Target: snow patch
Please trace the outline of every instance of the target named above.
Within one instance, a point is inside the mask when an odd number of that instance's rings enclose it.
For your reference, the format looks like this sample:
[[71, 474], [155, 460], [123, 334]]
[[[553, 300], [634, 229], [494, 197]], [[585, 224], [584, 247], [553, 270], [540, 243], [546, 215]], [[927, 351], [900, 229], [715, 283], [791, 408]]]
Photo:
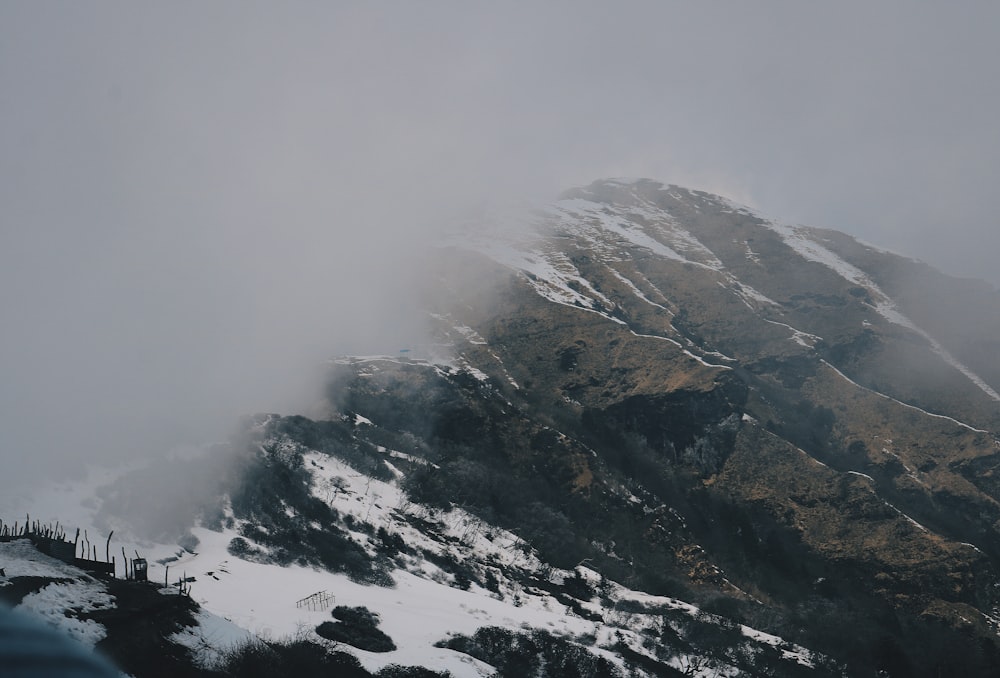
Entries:
[[114, 607], [114, 599], [99, 582], [86, 579], [69, 582], [49, 584], [40, 590], [26, 595], [17, 608], [44, 620], [49, 624], [61, 630], [80, 642], [92, 647], [105, 638], [107, 634], [104, 626], [91, 619], [80, 619], [79, 614]]
[[223, 661], [227, 652], [255, 639], [253, 634], [230, 621], [209, 612], [201, 608], [195, 615], [195, 625], [186, 628], [170, 636], [170, 640], [191, 650], [198, 665], [203, 668], [210, 668], [220, 665]]
[[875, 482], [874, 479], [869, 475], [865, 474], [861, 472], [851, 470], [846, 472], [849, 474], [859, 476], [864, 478], [871, 482], [874, 486]]
[[645, 303], [649, 305], [653, 306], [673, 315], [666, 307], [649, 299], [634, 283], [618, 271], [609, 266], [608, 269], [614, 277], [631, 290], [635, 296]]
[[802, 331], [788, 324], [768, 319], [764, 319], [767, 323], [783, 327], [791, 331], [792, 335], [790, 339], [801, 346], [808, 348], [814, 348], [817, 343], [822, 341], [822, 337]]
[[0, 561], [5, 571], [7, 580], [0, 580], [0, 586], [9, 585], [9, 578], [32, 576], [39, 577], [75, 579], [88, 576], [80, 569], [39, 552], [28, 538], [4, 542], [0, 542]]

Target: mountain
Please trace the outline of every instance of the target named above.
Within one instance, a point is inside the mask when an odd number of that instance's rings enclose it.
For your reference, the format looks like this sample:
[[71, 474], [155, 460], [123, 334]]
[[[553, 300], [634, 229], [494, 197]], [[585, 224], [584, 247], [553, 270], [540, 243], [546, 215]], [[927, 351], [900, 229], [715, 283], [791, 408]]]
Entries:
[[[438, 250], [426, 290], [434, 340], [394, 356], [345, 357], [332, 362], [325, 402], [312, 417], [257, 415], [232, 442], [178, 472], [214, 500], [163, 497], [156, 521], [137, 522], [152, 498], [148, 488], [178, 465], [135, 471], [111, 483], [88, 518], [95, 529], [144, 534], [151, 560], [185, 574], [195, 606], [160, 635], [195, 675], [238, 675], [335, 666], [345, 675], [606, 675], [993, 675], [1000, 664], [1000, 364], [1000, 294], [986, 283], [950, 278], [924, 264], [862, 243], [836, 231], [780, 224], [715, 195], [645, 180], [604, 180], [573, 190], [542, 210], [495, 214], [467, 225]], [[257, 634], [226, 651], [230, 623]], [[161, 675], [138, 662], [125, 667], [136, 675]], [[116, 658], [121, 640], [96, 645]], [[54, 579], [24, 590], [67, 585]]]

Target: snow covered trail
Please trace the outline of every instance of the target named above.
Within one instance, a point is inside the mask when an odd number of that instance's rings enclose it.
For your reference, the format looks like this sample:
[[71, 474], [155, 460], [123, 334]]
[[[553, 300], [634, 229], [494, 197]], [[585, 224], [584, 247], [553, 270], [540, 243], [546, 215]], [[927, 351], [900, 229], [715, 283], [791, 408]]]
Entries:
[[862, 390], [895, 403], [905, 408], [913, 410], [930, 417], [940, 419], [946, 420], [964, 428], [977, 433], [988, 434], [989, 432], [985, 430], [976, 428], [968, 424], [948, 416], [932, 413], [925, 410], [864, 386], [854, 381], [837, 368], [825, 360], [820, 360], [824, 365], [833, 371], [839, 376], [854, 386]]

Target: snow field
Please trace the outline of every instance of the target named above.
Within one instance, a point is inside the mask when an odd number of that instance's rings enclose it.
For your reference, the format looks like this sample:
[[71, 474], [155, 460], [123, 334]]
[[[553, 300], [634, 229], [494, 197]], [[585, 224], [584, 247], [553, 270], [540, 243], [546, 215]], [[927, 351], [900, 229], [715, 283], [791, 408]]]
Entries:
[[0, 562], [7, 576], [0, 579], [0, 587], [10, 585], [9, 579], [15, 577], [47, 577], [71, 580], [64, 582], [53, 582], [24, 597], [17, 608], [43, 620], [83, 643], [92, 647], [106, 636], [106, 630], [101, 624], [93, 620], [79, 618], [79, 614], [114, 607], [114, 600], [100, 583], [78, 568], [41, 553], [26, 538], [0, 544]]
[[[576, 615], [546, 592], [520, 583], [531, 576], [557, 583], [574, 573], [546, 566], [516, 535], [486, 523], [460, 509], [437, 511], [409, 502], [398, 484], [365, 477], [337, 459], [311, 450], [302, 456], [313, 477], [312, 493], [342, 513], [401, 536], [414, 554], [398, 556], [400, 567], [392, 572], [393, 588], [359, 585], [344, 575], [301, 566], [281, 566], [241, 560], [228, 554], [228, 546], [238, 530], [218, 532], [199, 527], [192, 529], [199, 542], [195, 554], [167, 544], [146, 544], [141, 547], [150, 564], [150, 580], [162, 580], [165, 569], [155, 561], [169, 559], [171, 577], [194, 577], [191, 596], [202, 606], [195, 625], [171, 636], [172, 640], [192, 649], [204, 665], [216, 664], [227, 649], [256, 637], [268, 639], [303, 638], [331, 646], [313, 631], [320, 623], [332, 620], [329, 609], [337, 605], [366, 607], [380, 616], [380, 628], [392, 638], [398, 649], [387, 653], [372, 653], [341, 645], [336, 648], [353, 653], [370, 672], [391, 664], [420, 665], [450, 671], [456, 678], [489, 676], [494, 669], [461, 653], [433, 646], [454, 634], [471, 635], [482, 626], [497, 626], [516, 631], [543, 630], [570, 640], [579, 639], [586, 648], [624, 668], [621, 657], [600, 647], [622, 642], [637, 652], [653, 657], [643, 631], [657, 633], [659, 615], [617, 611], [618, 601], [639, 602], [650, 607], [663, 606], [694, 616], [701, 614], [696, 607], [674, 599], [652, 596], [624, 588], [581, 566], [576, 570], [596, 587], [599, 583], [610, 607], [586, 600], [580, 605], [601, 620], [595, 622]], [[73, 567], [38, 553], [26, 541], [0, 545], [9, 576], [34, 574], [73, 579], [72, 583], [51, 585], [25, 599], [25, 606], [91, 645], [104, 638], [104, 629], [94, 622], [65, 616], [66, 609], [90, 610], [115, 604], [100, 584]], [[426, 550], [496, 576], [499, 593], [472, 584], [467, 591], [454, 586], [453, 576], [419, 555]], [[295, 606], [296, 602], [321, 590], [334, 596], [326, 610]], [[750, 629], [743, 631], [748, 639], [777, 645], [783, 642]], [[354, 530], [350, 536], [373, 554], [375, 547], [368, 535]], [[679, 668], [692, 665], [696, 657], [676, 657], [670, 662]], [[94, 486], [74, 489], [73, 495], [94, 497]], [[432, 524], [427, 533], [410, 524], [410, 518]], [[387, 457], [410, 461], [410, 455], [386, 449]], [[732, 670], [715, 662], [719, 675], [735, 675]]]
[[45, 620], [49, 624], [65, 632], [75, 639], [91, 647], [106, 637], [106, 630], [103, 625], [91, 619], [82, 619], [71, 615], [114, 607], [114, 598], [108, 594], [102, 585], [96, 581], [87, 581], [88, 577], [80, 571], [81, 578], [75, 581], [64, 583], [51, 583], [38, 591], [27, 595], [17, 607]]

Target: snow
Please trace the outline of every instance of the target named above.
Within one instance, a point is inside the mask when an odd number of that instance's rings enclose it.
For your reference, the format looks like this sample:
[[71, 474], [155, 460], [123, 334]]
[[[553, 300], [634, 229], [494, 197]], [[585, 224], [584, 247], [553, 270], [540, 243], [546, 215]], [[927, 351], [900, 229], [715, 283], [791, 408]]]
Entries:
[[768, 319], [765, 319], [765, 322], [787, 328], [793, 333], [790, 339], [801, 346], [808, 348], [813, 348], [818, 342], [822, 341], [822, 337], [802, 331], [788, 324]]
[[520, 387], [516, 380], [511, 376], [502, 360], [494, 351], [490, 350], [489, 353], [497, 362], [502, 372], [511, 386], [516, 390], [520, 390]]
[[[657, 294], [664, 303], [669, 303], [667, 296], [645, 276], [640, 271], [636, 270], [634, 274], [639, 277], [646, 286]], [[671, 314], [675, 315], [674, 311], [667, 309]]]
[[888, 299], [874, 284], [867, 274], [842, 259], [834, 253], [809, 237], [809, 230], [805, 227], [794, 227], [773, 222], [766, 222], [766, 226], [777, 233], [785, 243], [805, 259], [821, 264], [829, 268], [850, 282], [876, 293], [876, 298], [883, 300]]
[[[714, 270], [722, 270], [722, 264], [714, 254], [691, 234], [679, 226], [667, 212], [651, 206], [644, 210], [633, 206], [627, 209], [625, 215], [615, 212], [610, 206], [582, 199], [566, 199], [556, 203], [549, 213], [559, 225], [587, 238], [592, 243], [604, 245], [607, 241], [607, 234], [611, 233], [630, 245], [645, 249], [663, 258], [696, 265]], [[649, 227], [628, 218], [629, 211], [653, 222], [656, 227]]]
[[[480, 557], [491, 557], [499, 564], [535, 570], [540, 564], [539, 559], [517, 546], [524, 544], [519, 537], [507, 531], [491, 526], [464, 510], [455, 508], [447, 512], [434, 511], [410, 502], [398, 485], [377, 480], [356, 472], [338, 459], [316, 452], [308, 452], [303, 459], [314, 476], [314, 495], [329, 502], [340, 512], [376, 525], [390, 526], [411, 546], [439, 553], [443, 551], [440, 542], [431, 539], [421, 531], [400, 520], [398, 516], [411, 516], [420, 520], [436, 523], [444, 534], [464, 542], [466, 549]], [[334, 481], [340, 489], [332, 502], [322, 494], [322, 488], [328, 485]]]
[[[674, 315], [667, 307], [646, 295], [639, 287], [612, 263], [631, 259], [630, 248], [638, 248], [663, 258], [705, 268], [720, 275], [719, 284], [736, 294], [748, 308], [756, 312], [762, 306], [778, 307], [776, 302], [752, 287], [741, 283], [729, 272], [715, 254], [688, 231], [682, 228], [670, 214], [633, 192], [638, 204], [620, 208], [581, 198], [565, 199], [524, 219], [516, 234], [499, 238], [491, 228], [489, 236], [466, 234], [464, 244], [521, 273], [540, 296], [555, 303], [593, 312], [614, 323], [628, 327], [628, 323], [608, 313], [616, 305], [589, 282], [560, 247], [559, 239], [568, 235], [578, 238], [586, 250], [602, 261], [609, 272], [643, 303]], [[676, 344], [687, 355], [707, 367], [726, 369], [730, 367], [712, 363], [668, 337], [638, 333], [630, 329], [634, 335], [665, 340]], [[813, 336], [793, 329], [793, 340], [810, 347]], [[667, 301], [663, 293], [643, 277], [643, 282]], [[720, 359], [731, 360], [719, 354]]]
[[[632, 335], [637, 337], [654, 339], [666, 341], [680, 348], [681, 352], [690, 358], [696, 361], [703, 366], [716, 369], [730, 370], [734, 369], [730, 366], [711, 363], [702, 357], [684, 348], [677, 340], [667, 337], [656, 335], [644, 334], [629, 330]], [[732, 359], [716, 352], [715, 354], [725, 359]]]
[[[401, 452], [394, 450], [388, 450], [389, 456], [395, 458], [402, 459], [415, 464], [430, 466], [434, 468], [438, 468], [437, 465], [430, 462], [423, 458]], [[386, 449], [379, 447], [380, 451], [384, 451]]]
[[463, 369], [473, 376], [477, 381], [482, 382], [487, 382], [489, 378], [487, 374], [483, 372], [466, 361], [463, 361]]
[[[298, 566], [282, 567], [244, 561], [230, 556], [225, 550], [235, 532], [218, 533], [198, 528], [194, 532], [201, 542], [199, 554], [189, 556], [177, 564], [198, 577], [193, 586], [193, 596], [208, 611], [265, 638], [287, 637], [331, 619], [329, 612], [296, 607], [296, 601], [318, 590], [333, 592], [336, 605], [364, 606], [381, 616], [380, 628], [393, 639], [399, 649], [386, 653], [370, 653], [351, 649], [366, 667], [373, 671], [392, 663], [431, 666], [439, 670], [450, 670], [456, 677], [492, 675], [492, 669], [457, 652], [432, 646], [454, 632], [470, 634], [479, 626], [498, 625], [518, 630], [524, 624], [564, 633], [582, 633], [591, 629], [592, 623], [567, 614], [562, 606], [526, 596], [520, 608], [509, 600], [501, 601], [490, 597], [478, 587], [465, 591], [404, 571], [393, 572], [396, 587], [384, 588], [355, 584], [344, 575]], [[214, 571], [219, 579], [201, 575], [205, 571]]]
[[[455, 634], [471, 635], [481, 626], [501, 626], [516, 632], [538, 628], [568, 639], [597, 638], [584, 643], [587, 649], [624, 668], [622, 658], [602, 648], [620, 641], [644, 655], [642, 629], [659, 623], [657, 614], [615, 612], [615, 601], [632, 600], [679, 610], [691, 615], [701, 614], [697, 608], [682, 601], [643, 594], [602, 579], [596, 572], [580, 566], [575, 570], [594, 584], [599, 582], [612, 603], [608, 609], [589, 601], [580, 604], [604, 618], [594, 622], [576, 615], [544, 591], [524, 586], [512, 573], [519, 572], [560, 582], [573, 572], [547, 568], [522, 540], [459, 509], [444, 512], [411, 503], [395, 482], [384, 482], [362, 475], [337, 459], [318, 452], [304, 453], [305, 467], [314, 474], [313, 494], [345, 514], [400, 535], [415, 552], [430, 551], [495, 573], [500, 592], [486, 591], [473, 583], [468, 591], [455, 587], [453, 577], [419, 555], [400, 555], [401, 568], [390, 573], [395, 585], [387, 588], [361, 585], [340, 574], [295, 565], [287, 567], [241, 560], [228, 553], [228, 544], [238, 533], [236, 529], [219, 532], [197, 527], [191, 531], [200, 542], [196, 553], [180, 550], [173, 544], [147, 544], [143, 552], [150, 562], [150, 580], [162, 579], [164, 569], [155, 560], [173, 558], [169, 569], [192, 576], [191, 595], [202, 607], [195, 624], [172, 635], [172, 640], [193, 650], [202, 666], [215, 666], [229, 648], [259, 636], [266, 639], [303, 638], [329, 645], [313, 631], [319, 623], [330, 620], [330, 611], [296, 606], [296, 602], [320, 590], [331, 593], [333, 605], [364, 606], [380, 616], [380, 628], [392, 638], [398, 649], [387, 653], [372, 653], [337, 645], [357, 656], [367, 669], [374, 672], [389, 664], [421, 665], [448, 671], [457, 678], [493, 675], [493, 668], [458, 652], [433, 645]], [[65, 614], [69, 606], [83, 612], [115, 604], [100, 584], [78, 569], [38, 553], [26, 540], [0, 544], [0, 554], [9, 576], [40, 575], [73, 580], [52, 584], [25, 598], [24, 606], [92, 646], [106, 635], [100, 624]], [[370, 550], [374, 549], [366, 533], [352, 532], [352, 538]], [[412, 526], [408, 517], [433, 524], [433, 530], [423, 532]], [[412, 456], [382, 448], [388, 458], [415, 460]], [[697, 657], [678, 657], [673, 660], [680, 665]], [[748, 637], [764, 638], [752, 629], [743, 631]], [[76, 488], [71, 494], [84, 497], [87, 488]], [[734, 675], [731, 667], [725, 668], [724, 675]]]
[[477, 332], [473, 328], [462, 325], [455, 325], [454, 329], [462, 335], [470, 344], [479, 345], [486, 345], [487, 343], [485, 339]]
[[226, 652], [253, 640], [257, 636], [227, 620], [201, 608], [195, 615], [196, 625], [185, 628], [170, 636], [170, 640], [192, 650], [200, 666], [207, 668], [219, 665], [224, 659]]
[[930, 533], [930, 530], [894, 505], [884, 500], [882, 502], [898, 514], [920, 530], [924, 532]]
[[[323, 643], [312, 629], [331, 618], [328, 610], [300, 608], [295, 602], [320, 590], [334, 595], [332, 605], [365, 606], [380, 616], [380, 627], [398, 646], [388, 654], [349, 649], [372, 672], [389, 664], [422, 665], [449, 671], [456, 677], [492, 675], [493, 668], [468, 656], [433, 645], [455, 634], [471, 634], [481, 626], [500, 626], [514, 630], [537, 628], [567, 637], [596, 637], [599, 643], [613, 644], [618, 633], [628, 646], [648, 656], [637, 629], [657, 618], [657, 614], [627, 613], [586, 601], [582, 606], [605, 619], [599, 623], [580, 618], [544, 591], [526, 588], [502, 569], [538, 574], [544, 571], [557, 582], [571, 573], [547, 568], [521, 539], [458, 508], [444, 512], [411, 503], [396, 483], [367, 478], [339, 460], [318, 452], [307, 452], [303, 461], [314, 477], [313, 494], [344, 514], [401, 536], [410, 547], [493, 568], [499, 577], [500, 593], [489, 592], [473, 584], [468, 591], [455, 587], [452, 575], [420, 556], [400, 556], [401, 567], [392, 571], [393, 586], [385, 588], [357, 584], [344, 575], [296, 565], [286, 567], [242, 560], [227, 553], [236, 529], [218, 532], [196, 527], [197, 553], [179, 551], [174, 544], [128, 544], [128, 550], [141, 547], [151, 564], [150, 580], [162, 580], [163, 568], [154, 562], [171, 556], [170, 570], [193, 576], [192, 595], [203, 607], [194, 625], [173, 635], [173, 640], [195, 651], [205, 666], [216, 664], [226, 649], [258, 636], [275, 639], [304, 636]], [[617, 211], [604, 204], [573, 198], [534, 218], [548, 229], [560, 228], [582, 238], [604, 259], [610, 273], [643, 303], [674, 315], [667, 306], [655, 301], [624, 273], [607, 263], [632, 258], [626, 248], [638, 248], [664, 258], [719, 272], [719, 284], [736, 293], [751, 310], [777, 303], [729, 274], [713, 253], [664, 211], [648, 203]], [[595, 313], [627, 328], [627, 323], [604, 312], [615, 307], [549, 239], [522, 230], [521, 234], [475, 240], [475, 248], [522, 273], [536, 292], [552, 302]], [[70, 578], [73, 582], [52, 584], [26, 597], [23, 605], [92, 645], [105, 636], [101, 625], [63, 614], [69, 604], [83, 612], [113, 605], [113, 598], [79, 570], [38, 553], [26, 542], [0, 543], [0, 555], [9, 577], [31, 575]], [[881, 315], [924, 336], [943, 357], [948, 353], [900, 313], [865, 274], [808, 237], [807, 230], [771, 225], [803, 257], [823, 264], [869, 290]], [[93, 508], [81, 512], [81, 506], [108, 477], [62, 488], [60, 500], [44, 494], [31, 505], [45, 507], [55, 517], [78, 516], [93, 533]], [[613, 582], [603, 582], [609, 599], [680, 611], [691, 616], [711, 617], [685, 601], [633, 591]], [[812, 667], [810, 652], [772, 635], [741, 625], [743, 636], [781, 649], [784, 657]], [[423, 364], [444, 374], [443, 365], [385, 355], [338, 360], [377, 371], [379, 362]], [[703, 366], [728, 370], [688, 350], [675, 338], [630, 332], [636, 336], [667, 341]], [[812, 348], [820, 338], [778, 321], [766, 320], [791, 331], [790, 341]], [[472, 346], [488, 344], [473, 328], [452, 322], [452, 329]], [[422, 458], [380, 447], [385, 457], [426, 465]], [[880, 393], [864, 389], [899, 404], [985, 434], [948, 416], [934, 415]], [[457, 366], [484, 382], [488, 376], [460, 356]], [[954, 365], [992, 397], [1000, 396], [955, 361]], [[370, 552], [375, 549], [368, 535], [356, 530], [350, 536]], [[432, 523], [441, 537], [413, 527], [408, 518]], [[667, 297], [637, 270], [643, 286], [669, 305]], [[596, 584], [599, 574], [581, 566], [575, 570]], [[676, 668], [691, 666], [692, 656], [673, 659]], [[386, 459], [385, 463], [399, 480], [406, 474]], [[355, 414], [357, 425], [376, 426], [369, 418]], [[733, 667], [715, 667], [712, 674], [732, 675]], [[895, 507], [887, 504], [923, 531], [927, 529]], [[620, 657], [592, 648], [620, 665]], [[760, 261], [746, 242], [747, 259]], [[849, 471], [872, 482], [870, 475]], [[745, 413], [742, 421], [756, 422]]]
[[[677, 599], [632, 591], [614, 584], [615, 593], [614, 597], [620, 600], [628, 600], [640, 603], [650, 609], [664, 608], [681, 611], [692, 617], [713, 620], [720, 623], [723, 618], [704, 612], [695, 606]], [[781, 648], [783, 657], [808, 667], [813, 667], [812, 653], [806, 648], [787, 642], [783, 638], [754, 629], [744, 625], [740, 625], [740, 631], [744, 636], [757, 642]], [[618, 621], [628, 623], [628, 614], [624, 614], [624, 618]], [[718, 675], [714, 671], [708, 675]], [[674, 664], [675, 668], [679, 668], [679, 664]], [[683, 656], [679, 658], [683, 664]]]
[[1000, 402], [1000, 394], [992, 388], [980, 377], [954, 357], [935, 340], [921, 330], [917, 332], [931, 343], [933, 349], [952, 366], [957, 369], [985, 393], [993, 399]]
[[[604, 311], [614, 308], [613, 304], [588, 281], [559, 248], [557, 240], [568, 235], [578, 239], [582, 247], [607, 264], [632, 258], [630, 248], [640, 248], [665, 259], [702, 267], [720, 273], [727, 289], [738, 295], [747, 307], [755, 311], [761, 306], [777, 306], [776, 302], [757, 290], [738, 281], [711, 250], [680, 225], [670, 213], [648, 200], [629, 182], [620, 186], [632, 187], [631, 196], [636, 204], [618, 206], [583, 198], [563, 199], [548, 207], [531, 213], [507, 214], [497, 221], [486, 220], [487, 227], [463, 235], [460, 245], [468, 246], [523, 274], [531, 285], [542, 297], [560, 304], [587, 309], [619, 324], [626, 324]], [[785, 243], [805, 259], [825, 266], [846, 280], [868, 291], [876, 311], [888, 321], [911, 330], [927, 341], [933, 351], [992, 399], [1000, 403], [1000, 394], [900, 311], [893, 302], [864, 271], [849, 263], [816, 240], [811, 229], [762, 220], [763, 224], [778, 234]], [[670, 186], [670, 195], [695, 207], [699, 201], [707, 200], [728, 211], [757, 216], [749, 208], [720, 197]], [[618, 270], [611, 273], [645, 303], [668, 310], [648, 297]], [[812, 347], [818, 337], [793, 329], [792, 340], [807, 348]], [[759, 262], [759, 257], [744, 240], [748, 259]]]
[[780, 637], [753, 629], [742, 624], [740, 628], [743, 635], [757, 641], [780, 649], [783, 658], [787, 660], [791, 660], [806, 667], [813, 668], [812, 654], [808, 649], [801, 646], [789, 643]]
[[[565, 254], [557, 251], [547, 251], [535, 241], [530, 244], [538, 246], [539, 250], [523, 250], [518, 247], [529, 247], [529, 243], [522, 243], [518, 246], [501, 244], [496, 242], [476, 243], [477, 249], [495, 258], [498, 262], [529, 274], [528, 282], [542, 297], [559, 304], [595, 313], [619, 325], [628, 326], [626, 322], [597, 308], [614, 308], [613, 302], [594, 288], [580, 273]], [[625, 229], [635, 243], [674, 259], [688, 261], [653, 238], [632, 229]], [[714, 364], [686, 349], [676, 340], [669, 337], [639, 333], [629, 329], [634, 336], [663, 340], [675, 344], [688, 356], [704, 366], [721, 369], [732, 369], [727, 366]], [[614, 277], [624, 284], [643, 302], [672, 314], [667, 308], [651, 300], [630, 280], [609, 265], [608, 269]], [[623, 227], [604, 213], [596, 212], [603, 226], [616, 233], [621, 233]], [[578, 200], [559, 203], [584, 203], [589, 209], [599, 207], [596, 203]], [[774, 303], [748, 287], [746, 294], [751, 295], [757, 294], [761, 299]], [[577, 289], [584, 289], [590, 296], [582, 295]], [[569, 284], [575, 283], [576, 289]], [[730, 359], [719, 354], [723, 359]]]
[[19, 539], [9, 542], [0, 542], [0, 561], [6, 574], [6, 578], [0, 578], [0, 587], [8, 585], [10, 578], [31, 576], [67, 580], [54, 582], [24, 597], [17, 608], [30, 614], [67, 633], [79, 641], [92, 647], [106, 636], [106, 629], [94, 620], [78, 618], [80, 614], [113, 607], [115, 599], [108, 594], [103, 585], [80, 569], [39, 552], [28, 539]]
[[[538, 628], [567, 638], [596, 637], [599, 644], [613, 645], [619, 633], [631, 647], [646, 654], [640, 635], [625, 624], [634, 617], [609, 611], [587, 601], [583, 606], [607, 617], [602, 623], [579, 618], [545, 592], [524, 587], [497, 570], [501, 594], [491, 593], [473, 584], [467, 592], [451, 585], [450, 576], [426, 560], [407, 556], [407, 567], [393, 571], [394, 587], [388, 588], [360, 585], [341, 575], [301, 566], [282, 567], [240, 560], [229, 555], [226, 548], [235, 531], [215, 532], [196, 527], [194, 534], [201, 541], [198, 554], [185, 554], [174, 565], [196, 576], [192, 596], [216, 618], [199, 619], [199, 627], [182, 633], [184, 640], [198, 647], [215, 644], [198, 640], [214, 633], [228, 643], [245, 637], [228, 625], [218, 632], [218, 617], [266, 638], [278, 638], [304, 634], [322, 643], [310, 630], [330, 618], [329, 612], [296, 607], [295, 602], [316, 591], [329, 591], [335, 598], [331, 605], [364, 606], [380, 616], [380, 628], [392, 638], [398, 649], [387, 653], [371, 653], [349, 648], [368, 670], [375, 671], [389, 664], [422, 665], [449, 671], [457, 678], [492, 675], [492, 667], [434, 644], [454, 634], [470, 635], [481, 626], [500, 626], [515, 631]], [[459, 509], [440, 512], [410, 503], [396, 484], [364, 477], [338, 460], [314, 451], [303, 456], [315, 479], [313, 492], [341, 511], [401, 535], [410, 547], [538, 574], [543, 571], [542, 562], [517, 536], [488, 524]], [[686, 602], [632, 591], [612, 582], [604, 582], [611, 600], [635, 600], [651, 605], [663, 605], [694, 615], [701, 611]], [[434, 523], [444, 539], [438, 540], [406, 523], [406, 514]], [[335, 480], [341, 489], [333, 496], [323, 496], [323, 486]], [[595, 583], [601, 579], [597, 573], [580, 566], [576, 571]], [[620, 657], [594, 647], [588, 648], [623, 666]], [[552, 570], [551, 581], [560, 581], [572, 572]], [[747, 628], [747, 636], [762, 640], [766, 635]], [[365, 541], [366, 535], [357, 533], [354, 538]]]
[[[30, 576], [58, 578], [77, 578], [85, 575], [81, 569], [44, 554], [38, 551], [28, 539], [17, 539], [9, 542], [0, 542], [0, 562], [6, 573], [7, 578]], [[0, 579], [0, 587], [9, 584], [8, 580]]]
[[666, 307], [649, 299], [634, 283], [618, 271], [609, 266], [608, 269], [612, 274], [616, 278], [632, 291], [634, 295], [646, 304], [653, 306], [673, 315]]
[[751, 302], [755, 302], [759, 305], [775, 307], [780, 307], [778, 303], [752, 287], [744, 283], [739, 282], [733, 275], [727, 273], [726, 277], [729, 283], [728, 288], [738, 295], [750, 309], [756, 311], [757, 307]]
[[[553, 301], [573, 306], [577, 304], [593, 309], [595, 297], [610, 307], [612, 303], [595, 290], [582, 276], [566, 255], [556, 251], [547, 251], [542, 240], [538, 238], [533, 238], [522, 241], [514, 240], [505, 241], [498, 238], [482, 238], [471, 242], [473, 248], [500, 263], [523, 273], [531, 286], [542, 296]], [[585, 290], [594, 296], [584, 295], [574, 289], [571, 283]]]
[[101, 609], [114, 608], [114, 598], [108, 594], [100, 583], [84, 575], [80, 580], [62, 583], [51, 583], [40, 590], [26, 595], [17, 608], [42, 619], [51, 625], [65, 632], [80, 642], [92, 647], [106, 636], [106, 629], [99, 623], [91, 619], [81, 619], [76, 615]]
[[869, 475], [856, 471], [850, 470], [846, 473], [853, 475], [859, 476], [864, 478], [868, 480], [873, 484], [875, 484], [874, 479]]
[[[631, 258], [630, 249], [637, 247], [661, 257], [718, 271], [722, 271], [722, 264], [712, 252], [687, 231], [681, 228], [669, 214], [649, 203], [618, 211], [605, 204], [574, 198], [559, 201], [549, 208], [528, 214], [496, 216], [486, 219], [479, 230], [465, 233], [456, 244], [473, 249], [522, 274], [528, 282], [542, 297], [557, 303], [589, 309], [617, 322], [622, 322], [602, 311], [614, 308], [614, 304], [591, 284], [560, 248], [559, 239], [569, 234], [580, 240], [586, 249], [606, 264]], [[620, 278], [641, 300], [653, 305], [659, 305], [649, 299], [630, 281]], [[496, 228], [497, 221], [508, 224], [515, 218], [517, 228]]]

